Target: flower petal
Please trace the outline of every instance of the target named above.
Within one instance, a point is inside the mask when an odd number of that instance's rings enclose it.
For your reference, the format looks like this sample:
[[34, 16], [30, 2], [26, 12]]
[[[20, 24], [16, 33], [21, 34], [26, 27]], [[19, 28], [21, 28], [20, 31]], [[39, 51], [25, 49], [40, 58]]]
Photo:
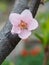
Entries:
[[31, 34], [31, 31], [26, 30], [22, 30], [20, 34], [18, 34], [19, 37], [23, 39], [24, 39], [28, 38]]
[[32, 14], [29, 9], [25, 9], [21, 14], [22, 18], [22, 20], [26, 22], [27, 23], [31, 21], [33, 19]]
[[21, 19], [20, 14], [15, 13], [11, 13], [9, 17], [9, 19], [12, 25], [18, 25], [19, 24]]
[[19, 27], [13, 26], [11, 32], [13, 34], [19, 34], [21, 31]]
[[28, 30], [33, 30], [37, 28], [38, 27], [38, 23], [37, 20], [33, 19], [32, 21], [28, 23]]

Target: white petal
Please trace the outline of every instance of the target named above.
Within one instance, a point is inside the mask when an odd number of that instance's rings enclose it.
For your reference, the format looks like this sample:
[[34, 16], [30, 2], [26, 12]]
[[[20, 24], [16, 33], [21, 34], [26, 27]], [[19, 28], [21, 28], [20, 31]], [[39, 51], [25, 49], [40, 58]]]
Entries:
[[29, 37], [31, 35], [31, 31], [26, 30], [22, 30], [20, 34], [17, 35], [22, 39], [25, 39]]
[[33, 19], [32, 14], [29, 9], [24, 10], [21, 14], [23, 22], [24, 21], [28, 23], [29, 22]]
[[19, 34], [21, 31], [22, 30], [18, 27], [13, 26], [11, 32], [13, 34]]
[[9, 17], [9, 19], [12, 25], [18, 25], [19, 24], [21, 19], [20, 14], [15, 13], [11, 13]]
[[33, 19], [29, 24], [28, 22], [28, 30], [33, 30], [37, 28], [38, 27], [38, 23], [37, 20]]

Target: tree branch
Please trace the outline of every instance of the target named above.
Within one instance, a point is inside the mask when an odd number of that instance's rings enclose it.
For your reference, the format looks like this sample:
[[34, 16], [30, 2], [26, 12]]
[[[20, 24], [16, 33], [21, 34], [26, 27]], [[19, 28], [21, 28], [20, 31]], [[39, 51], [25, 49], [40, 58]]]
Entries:
[[[1, 29], [0, 36], [0, 65], [2, 64], [2, 63], [5, 59], [11, 52], [15, 47], [21, 39], [17, 36], [19, 35], [12, 35], [10, 31], [11, 31], [12, 26], [10, 22], [9, 23], [9, 19], [8, 21], [2, 30]], [[15, 3], [15, 5], [12, 11], [12, 12], [21, 13], [24, 9], [28, 8], [28, 4], [29, 0], [17, 0]], [[34, 17], [36, 13], [39, 5], [40, 4], [40, 0], [32, 0], [32, 4], [29, 5], [33, 5], [29, 7], [32, 12], [32, 13]], [[34, 1], [34, 5], [33, 3]]]
[[[9, 19], [8, 21], [2, 30], [1, 29], [0, 36], [0, 65], [1, 65], [1, 64], [4, 60], [10, 53], [15, 47], [21, 39], [17, 36], [19, 35], [13, 35], [10, 33], [12, 26], [10, 22], [9, 23]], [[13, 12], [21, 13], [25, 8], [26, 10], [29, 0], [16, 0], [14, 7], [12, 11]]]
[[29, 8], [31, 11], [34, 18], [38, 10], [41, 0], [31, 0], [29, 7]]

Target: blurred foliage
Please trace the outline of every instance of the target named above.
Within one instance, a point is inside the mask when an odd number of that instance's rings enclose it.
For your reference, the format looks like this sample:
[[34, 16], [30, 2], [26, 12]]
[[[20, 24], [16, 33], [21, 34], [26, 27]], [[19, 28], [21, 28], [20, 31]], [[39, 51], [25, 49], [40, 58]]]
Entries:
[[16, 1], [14, 0], [0, 0], [1, 2], [5, 2], [9, 3], [13, 1]]
[[2, 64], [3, 65], [9, 65], [10, 63], [10, 61], [9, 63], [6, 59]]
[[35, 36], [39, 39], [40, 39], [44, 46], [47, 46], [45, 45], [49, 44], [49, 12], [45, 12], [47, 13], [39, 13], [41, 14], [37, 15], [37, 18], [39, 22], [39, 29], [37, 33], [35, 33]]
[[2, 12], [6, 11], [7, 7], [6, 3], [0, 2], [0, 12]]
[[[35, 47], [31, 47], [30, 49], [25, 47], [25, 51], [23, 50], [23, 54], [20, 54], [20, 55], [16, 56], [16, 62], [15, 62], [15, 65], [42, 65], [43, 64], [43, 59], [44, 59], [44, 51], [43, 48], [41, 46], [39, 46], [41, 49], [40, 53], [36, 54], [35, 56], [34, 54], [30, 52], [32, 50], [33, 51], [36, 46]], [[28, 53], [26, 54], [26, 50]], [[24, 53], [25, 52], [25, 53]], [[31, 53], [31, 54], [30, 53]], [[25, 54], [25, 55], [24, 54]]]
[[43, 4], [49, 1], [49, 0], [41, 0], [42, 5]]
[[0, 12], [5, 12], [7, 9], [9, 5], [10, 4], [11, 4], [16, 0], [0, 0]]
[[42, 51], [41, 53], [35, 56], [31, 55], [23, 56], [18, 56], [15, 63], [17, 64], [15, 65], [42, 65], [43, 63], [43, 61], [44, 55]]
[[[22, 55], [21, 53], [14, 58], [16, 60], [14, 61], [9, 61], [11, 62], [7, 61], [7, 59], [1, 64], [4, 65], [42, 65], [43, 63], [44, 55], [44, 51], [42, 47], [41, 46], [42, 49], [40, 53], [36, 55], [29, 54], [29, 53], [26, 55]], [[32, 50], [32, 47], [30, 50], [26, 48], [25, 49], [27, 52]], [[24, 52], [24, 54], [25, 54], [25, 53]]]
[[48, 2], [49, 0], [45, 0], [45, 2]]
[[12, 63], [10, 60], [10, 62], [6, 60], [0, 65], [15, 65], [13, 61]]

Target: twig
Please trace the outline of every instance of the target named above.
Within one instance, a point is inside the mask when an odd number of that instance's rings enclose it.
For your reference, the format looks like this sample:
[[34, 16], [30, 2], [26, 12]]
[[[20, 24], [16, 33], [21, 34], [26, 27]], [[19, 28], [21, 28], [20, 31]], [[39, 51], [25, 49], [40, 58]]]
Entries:
[[47, 45], [45, 49], [44, 48], [45, 54], [43, 64], [43, 65], [47, 65], [48, 64], [49, 56], [49, 45]]
[[[0, 65], [1, 65], [4, 60], [10, 53], [15, 47], [21, 39], [17, 36], [19, 35], [13, 35], [10, 33], [12, 26], [10, 22], [9, 23], [9, 19], [8, 21], [2, 30], [1, 29], [0, 36]], [[28, 4], [29, 0], [16, 0], [14, 7], [12, 11], [13, 12], [21, 13], [25, 8], [26, 10], [26, 8]]]
[[[2, 63], [5, 59], [11, 52], [15, 47], [21, 39], [17, 36], [19, 35], [13, 35], [10, 33], [12, 26], [10, 22], [9, 23], [9, 19], [8, 21], [2, 30], [1, 29], [0, 36], [0, 65], [2, 64]], [[14, 9], [13, 8], [12, 12], [21, 13], [24, 9], [28, 8], [28, 4], [29, 0], [17, 0], [15, 4]], [[33, 5], [33, 3], [29, 5], [32, 5], [32, 8], [31, 6], [29, 7], [32, 12], [32, 13], [35, 18], [35, 15], [38, 9], [39, 3], [40, 5], [40, 0], [33, 0], [31, 1], [35, 3]]]

